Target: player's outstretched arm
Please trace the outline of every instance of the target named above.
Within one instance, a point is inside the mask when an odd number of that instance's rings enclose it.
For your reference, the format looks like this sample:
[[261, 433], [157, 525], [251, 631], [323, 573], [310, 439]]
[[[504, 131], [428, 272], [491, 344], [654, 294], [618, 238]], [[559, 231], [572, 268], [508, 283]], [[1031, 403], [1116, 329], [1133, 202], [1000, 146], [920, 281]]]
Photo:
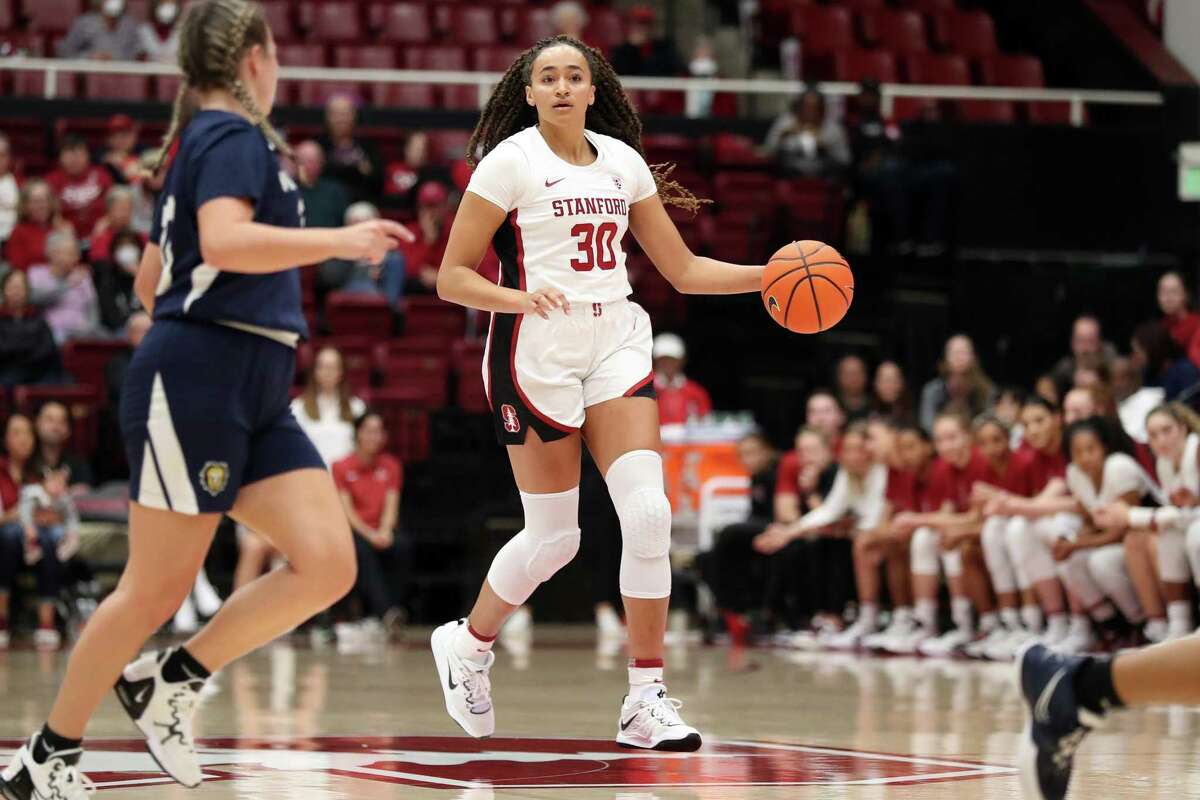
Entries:
[[637, 240], [656, 267], [679, 292], [686, 294], [736, 294], [760, 291], [764, 267], [739, 265], [694, 255], [684, 241], [666, 211], [659, 196], [655, 194], [630, 206], [629, 215], [629, 227]]
[[323, 228], [301, 229], [277, 227], [253, 222], [253, 205], [244, 200], [231, 197], [220, 197], [204, 203], [197, 212], [201, 253], [206, 263], [218, 269], [233, 272], [262, 274], [282, 271], [299, 266], [319, 263], [333, 258], [377, 264], [402, 241], [414, 241], [414, 236], [408, 229], [391, 220], [378, 219], [343, 228]]

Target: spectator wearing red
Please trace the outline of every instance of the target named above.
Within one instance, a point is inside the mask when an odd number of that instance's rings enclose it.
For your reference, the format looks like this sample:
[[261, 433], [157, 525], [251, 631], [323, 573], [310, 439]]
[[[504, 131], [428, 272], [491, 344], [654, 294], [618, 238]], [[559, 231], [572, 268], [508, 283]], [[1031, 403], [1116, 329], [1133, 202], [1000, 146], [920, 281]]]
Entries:
[[635, 5], [628, 12], [626, 39], [613, 48], [609, 58], [614, 69], [619, 75], [666, 76], [682, 74], [682, 63], [673, 40], [655, 36], [656, 14], [648, 5]]
[[133, 119], [125, 114], [115, 114], [108, 120], [106, 147], [100, 162], [109, 172], [114, 182], [120, 184], [135, 184], [141, 179], [141, 170], [139, 156], [137, 152], [138, 128]]
[[18, 204], [18, 221], [8, 241], [5, 252], [6, 258], [13, 269], [25, 271], [32, 265], [46, 263], [46, 239], [53, 229], [70, 226], [59, 216], [57, 199], [49, 183], [40, 179], [34, 179], [26, 182], [21, 188]]
[[355, 590], [362, 600], [368, 615], [394, 631], [403, 622], [402, 599], [397, 589], [403, 586], [402, 576], [407, 558], [406, 548], [397, 537], [402, 476], [400, 461], [384, 451], [388, 435], [380, 414], [368, 410], [357, 418], [354, 425], [355, 448], [353, 453], [333, 465], [332, 473], [355, 537], [355, 544], [358, 561], [358, 575]]
[[77, 235], [82, 239], [90, 235], [95, 225], [105, 212], [105, 196], [114, 183], [112, 177], [104, 167], [92, 164], [87, 144], [81, 137], [69, 133], [62, 141], [59, 157], [59, 167], [46, 176], [46, 180], [57, 195], [64, 218], [71, 223]]
[[117, 185], [108, 190], [105, 200], [105, 214], [97, 222], [90, 237], [89, 260], [92, 264], [113, 259], [113, 239], [122, 233], [136, 235], [143, 248], [147, 242], [147, 237], [134, 232], [132, 225], [135, 198], [133, 189], [129, 186]]
[[4, 134], [0, 132], [0, 256], [3, 256], [5, 243], [10, 237], [17, 222], [20, 195], [17, 181], [12, 169], [11, 145], [9, 140]]
[[62, 378], [61, 362], [51, 329], [35, 308], [29, 304], [29, 290], [28, 277], [24, 272], [13, 270], [6, 274], [0, 284], [0, 386], [54, 383]]
[[453, 214], [449, 206], [449, 195], [444, 186], [435, 180], [421, 185], [417, 193], [416, 239], [412, 242], [401, 242], [400, 251], [404, 256], [407, 273], [407, 284], [411, 293], [433, 293], [436, 289], [437, 276], [448, 240]]
[[387, 167], [384, 191], [389, 206], [397, 209], [406, 214], [418, 214], [420, 203], [419, 193], [429, 182], [437, 182], [447, 190], [456, 184], [449, 169], [438, 161], [431, 152], [431, 145], [428, 135], [421, 131], [414, 131], [408, 135], [404, 143], [402, 160], [390, 163]]
[[1160, 277], [1157, 287], [1157, 303], [1163, 315], [1163, 322], [1171, 338], [1187, 356], [1192, 363], [1200, 367], [1200, 314], [1191, 309], [1191, 295], [1181, 274], [1176, 271], [1169, 271]]
[[[11, 596], [20, 564], [24, 564], [24, 532], [20, 524], [19, 503], [23, 486], [33, 480], [36, 445], [36, 439], [32, 422], [27, 416], [17, 413], [9, 417], [4, 427], [3, 456], [0, 460], [0, 650], [7, 649], [10, 641], [9, 626]], [[53, 614], [53, 605], [49, 604], [51, 618]]]
[[681, 424], [707, 416], [712, 410], [711, 398], [703, 386], [685, 376], [683, 371], [686, 361], [686, 347], [681, 337], [671, 333], [661, 333], [654, 338], [652, 353], [654, 373], [654, 384], [659, 409], [660, 425]]

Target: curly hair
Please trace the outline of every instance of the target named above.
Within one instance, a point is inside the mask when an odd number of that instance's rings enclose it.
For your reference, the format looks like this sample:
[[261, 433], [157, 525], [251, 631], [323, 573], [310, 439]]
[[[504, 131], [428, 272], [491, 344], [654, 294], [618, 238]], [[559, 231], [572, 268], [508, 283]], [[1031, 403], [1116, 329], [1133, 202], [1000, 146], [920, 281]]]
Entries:
[[[526, 103], [524, 88], [531, 84], [534, 60], [546, 49], [561, 45], [569, 46], [579, 51], [587, 61], [593, 84], [597, 90], [595, 104], [588, 108], [585, 125], [588, 129], [618, 139], [631, 147], [645, 159], [642, 143], [642, 123], [616, 72], [601, 52], [570, 36], [558, 35], [543, 39], [521, 54], [507, 70], [491, 95], [470, 138], [467, 148], [467, 163], [474, 168], [480, 159], [508, 137], [538, 122], [537, 110]], [[672, 163], [649, 165], [657, 188], [664, 204], [679, 207], [694, 214], [710, 200], [698, 198], [686, 188], [669, 177], [677, 165]]]

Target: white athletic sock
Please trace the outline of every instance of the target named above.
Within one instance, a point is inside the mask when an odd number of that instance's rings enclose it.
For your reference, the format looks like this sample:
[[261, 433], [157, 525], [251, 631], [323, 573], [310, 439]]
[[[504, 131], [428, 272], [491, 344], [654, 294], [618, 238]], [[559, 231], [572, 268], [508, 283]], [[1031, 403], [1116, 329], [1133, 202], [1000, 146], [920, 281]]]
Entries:
[[999, 616], [1002, 624], [1004, 628], [1010, 631], [1015, 631], [1022, 628], [1022, 623], [1021, 616], [1016, 608], [1007, 607], [1000, 609]]
[[972, 606], [970, 600], [964, 597], [954, 597], [951, 601], [951, 611], [952, 619], [957, 629], [970, 633], [973, 631], [973, 623]]
[[876, 603], [867, 602], [860, 605], [858, 621], [864, 626], [873, 629], [877, 628], [879, 608]]
[[[663, 683], [664, 667], [661, 659], [646, 660], [641, 662], [631, 658], [628, 665], [629, 697], [633, 699], [639, 699], [650, 691], [658, 691], [649, 687], [660, 687]], [[642, 662], [645, 666], [635, 666]]]
[[1091, 621], [1087, 615], [1072, 615], [1070, 618], [1070, 632], [1073, 633], [1086, 633], [1090, 634], [1092, 626]]
[[1000, 627], [1000, 620], [998, 615], [994, 612], [988, 612], [980, 615], [978, 627], [980, 633], [985, 634], [990, 633]]
[[1186, 632], [1190, 633], [1193, 628], [1193, 624], [1192, 611], [1190, 603], [1186, 601], [1176, 601], [1169, 604], [1167, 608], [1167, 614], [1170, 627], [1172, 634], [1178, 632], [1182, 633]]
[[909, 606], [903, 606], [894, 609], [892, 617], [893, 623], [910, 624], [913, 618], [913, 609]]
[[1091, 618], [1098, 622], [1105, 622], [1112, 619], [1116, 613], [1115, 607], [1106, 600], [1088, 612]]
[[1032, 633], [1037, 633], [1041, 631], [1044, 623], [1043, 613], [1039, 605], [1033, 604], [1023, 606], [1020, 612], [1021, 620], [1025, 628]]
[[937, 605], [935, 600], [929, 599], [920, 599], [916, 602], [914, 615], [919, 625], [930, 631], [935, 631], [937, 627]]
[[1065, 613], [1057, 613], [1049, 616], [1046, 626], [1046, 633], [1048, 638], [1053, 639], [1060, 639], [1066, 636], [1070, 628], [1071, 621]]
[[480, 662], [485, 660], [495, 641], [495, 636], [485, 639], [478, 636], [472, 631], [469, 624], [459, 626], [452, 644], [455, 654], [464, 659]]

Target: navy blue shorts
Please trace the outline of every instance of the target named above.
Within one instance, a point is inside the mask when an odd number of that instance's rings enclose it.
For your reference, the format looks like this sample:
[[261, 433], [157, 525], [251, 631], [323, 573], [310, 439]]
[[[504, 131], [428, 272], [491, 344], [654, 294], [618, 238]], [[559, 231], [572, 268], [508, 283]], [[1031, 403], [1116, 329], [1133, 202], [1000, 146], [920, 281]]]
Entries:
[[167, 319], [156, 321], [133, 356], [122, 391], [121, 424], [131, 471], [130, 498], [143, 506], [189, 514], [226, 512], [232, 508], [241, 487], [269, 477], [304, 468], [325, 468], [324, 462], [289, 410], [289, 388], [293, 381], [295, 350], [262, 336], [214, 324]]

